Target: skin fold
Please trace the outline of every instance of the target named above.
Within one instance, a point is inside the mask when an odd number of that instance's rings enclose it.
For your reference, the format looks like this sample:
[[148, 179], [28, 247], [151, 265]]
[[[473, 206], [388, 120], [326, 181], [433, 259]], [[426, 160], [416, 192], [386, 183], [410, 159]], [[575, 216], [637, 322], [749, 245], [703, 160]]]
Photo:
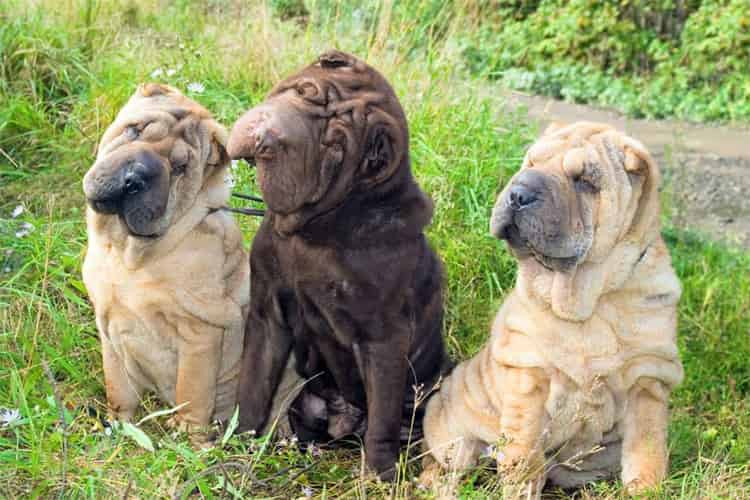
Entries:
[[419, 438], [423, 408], [415, 405], [415, 393], [428, 392], [439, 377], [446, 360], [441, 332], [443, 316], [442, 294], [443, 276], [440, 262], [422, 233], [432, 216], [432, 203], [414, 181], [410, 167], [407, 126], [403, 111], [390, 85], [377, 71], [349, 54], [334, 51], [323, 54], [316, 62], [278, 84], [264, 101], [246, 113], [233, 127], [227, 149], [232, 158], [242, 158], [257, 167], [257, 180], [268, 210], [251, 248], [252, 291], [239, 394], [241, 429], [259, 429], [267, 419], [269, 403], [290, 353], [294, 354], [299, 375], [309, 380], [290, 408], [292, 428], [302, 440], [326, 441], [363, 434], [367, 464], [383, 478], [392, 478], [401, 440]]
[[422, 481], [430, 483], [442, 469], [463, 470], [474, 463], [489, 444], [498, 446], [498, 467], [515, 495], [538, 494], [545, 482], [572, 489], [594, 480], [610, 478], [618, 474], [628, 489], [634, 493], [658, 485], [667, 471], [668, 396], [684, 376], [676, 343], [676, 307], [682, 291], [660, 232], [657, 166], [642, 144], [604, 124], [581, 122], [549, 130], [530, 148], [519, 171], [499, 195], [491, 219], [491, 234], [506, 241], [519, 266], [516, 285], [496, 315], [488, 343], [472, 358], [459, 364], [428, 403], [425, 419], [425, 449], [431, 454]]
[[235, 408], [246, 313], [249, 301], [249, 267], [239, 228], [231, 216], [217, 208], [226, 204], [230, 193], [225, 177], [229, 159], [225, 149], [227, 133], [204, 108], [179, 93], [175, 88], [154, 84], [141, 85], [106, 131], [99, 146], [97, 159], [82, 181], [87, 201], [88, 248], [83, 266], [83, 278], [95, 310], [101, 342], [107, 399], [114, 418], [129, 420], [134, 416], [145, 391], [154, 391], [169, 405], [183, 405], [171, 423], [193, 432], [200, 442], [210, 422], [228, 420]]

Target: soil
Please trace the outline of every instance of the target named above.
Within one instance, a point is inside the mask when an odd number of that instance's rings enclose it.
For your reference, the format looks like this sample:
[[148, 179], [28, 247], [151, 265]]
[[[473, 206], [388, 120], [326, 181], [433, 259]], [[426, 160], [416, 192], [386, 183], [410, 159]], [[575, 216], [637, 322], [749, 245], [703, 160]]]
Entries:
[[663, 181], [662, 190], [667, 192], [665, 208], [676, 226], [693, 230], [711, 238], [750, 249], [750, 128], [698, 124], [672, 120], [649, 120], [629, 118], [611, 110], [559, 101], [548, 98], [507, 91], [505, 97], [505, 104], [512, 109], [526, 109], [530, 117], [539, 121], [542, 127], [550, 121], [569, 122], [580, 120], [607, 122], [630, 134], [645, 144], [662, 168]]

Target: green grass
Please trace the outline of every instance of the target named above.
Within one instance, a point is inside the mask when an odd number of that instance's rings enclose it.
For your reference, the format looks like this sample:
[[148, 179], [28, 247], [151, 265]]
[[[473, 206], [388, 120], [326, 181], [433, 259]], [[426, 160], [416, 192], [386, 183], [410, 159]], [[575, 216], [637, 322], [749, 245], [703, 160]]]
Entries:
[[[240, 2], [175, 2], [158, 8], [143, 0], [106, 3], [71, 1], [30, 8], [21, 2], [0, 5], [0, 346], [0, 407], [20, 410], [21, 420], [0, 429], [0, 496], [81, 497], [170, 497], [184, 483], [217, 463], [240, 462], [253, 470], [242, 479], [230, 468], [226, 488], [222, 469], [211, 469], [197, 480], [201, 495], [214, 498], [234, 489], [253, 496], [297, 497], [308, 487], [316, 497], [427, 496], [410, 481], [420, 471], [412, 452], [400, 482], [387, 486], [364, 477], [360, 449], [325, 450], [320, 457], [247, 435], [231, 436], [225, 445], [195, 452], [184, 437], [164, 430], [165, 417], [154, 418], [140, 427], [157, 447], [147, 452], [121, 430], [106, 436], [98, 416], [106, 410], [97, 332], [79, 272], [86, 241], [80, 180], [92, 161], [99, 136], [135, 87], [159, 67], [164, 72], [159, 80], [185, 89], [190, 81], [202, 82], [207, 90], [196, 97], [228, 125], [245, 109], [258, 101], [276, 80], [333, 46], [357, 53], [384, 71], [401, 97], [410, 122], [413, 165], [420, 182], [436, 202], [436, 216], [429, 230], [429, 238], [444, 260], [448, 279], [446, 336], [451, 354], [460, 360], [477, 351], [486, 338], [491, 318], [514, 281], [515, 265], [502, 244], [488, 237], [488, 216], [497, 191], [516, 168], [537, 131], [522, 115], [501, 115], [496, 99], [477, 97], [476, 87], [487, 88], [487, 82], [464, 74], [456, 44], [471, 8], [439, 13], [429, 0], [408, 0], [393, 8], [360, 11], [328, 2], [313, 3], [307, 22], [277, 20], [269, 7], [239, 8]], [[671, 433], [672, 466], [669, 479], [656, 498], [742, 498], [750, 492], [750, 256], [666, 227], [666, 236], [685, 290], [680, 307], [680, 341], [687, 381], [673, 394]], [[464, 498], [484, 498], [496, 491], [497, 481], [489, 468], [477, 468], [457, 485]], [[619, 483], [599, 484], [581, 493], [583, 497], [616, 497], [622, 494]], [[248, 172], [241, 171], [237, 182], [243, 191], [254, 189]], [[147, 400], [141, 417], [161, 408], [157, 400]], [[250, 242], [257, 221], [241, 221]], [[55, 399], [56, 391], [64, 407], [65, 433]], [[25, 222], [34, 225], [28, 236], [15, 236]], [[19, 203], [26, 209], [17, 219], [10, 214]]]

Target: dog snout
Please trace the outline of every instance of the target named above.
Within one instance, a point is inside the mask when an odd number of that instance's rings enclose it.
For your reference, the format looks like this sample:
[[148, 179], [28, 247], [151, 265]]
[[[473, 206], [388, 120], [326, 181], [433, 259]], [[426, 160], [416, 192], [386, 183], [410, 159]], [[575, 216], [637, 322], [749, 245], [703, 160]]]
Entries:
[[509, 190], [507, 202], [511, 209], [518, 211], [528, 207], [540, 199], [540, 194], [544, 187], [544, 182], [543, 175], [531, 169], [528, 169], [521, 172], [515, 180]]
[[265, 109], [256, 108], [249, 111], [238, 120], [232, 129], [227, 148], [229, 156], [233, 159], [243, 159], [252, 165], [256, 158], [270, 159], [278, 148], [279, 135], [272, 125], [273, 121]]
[[509, 239], [509, 231], [513, 223], [513, 215], [511, 211], [499, 204], [494, 208], [490, 222], [490, 231], [491, 235], [499, 239]]
[[123, 184], [125, 194], [129, 195], [133, 195], [144, 190], [146, 182], [140, 171], [141, 164], [137, 164], [125, 172], [123, 179], [124, 179]]
[[118, 213], [124, 200], [128, 197], [132, 197], [149, 190], [150, 184], [160, 174], [162, 167], [161, 161], [149, 154], [139, 153], [132, 156], [128, 155], [120, 158], [106, 159], [94, 166], [84, 178], [84, 192], [89, 203], [93, 210], [105, 214], [111, 214]]
[[526, 186], [524, 185], [516, 185], [511, 188], [509, 195], [509, 203], [514, 210], [519, 210], [524, 208], [536, 201], [537, 197], [536, 193]]

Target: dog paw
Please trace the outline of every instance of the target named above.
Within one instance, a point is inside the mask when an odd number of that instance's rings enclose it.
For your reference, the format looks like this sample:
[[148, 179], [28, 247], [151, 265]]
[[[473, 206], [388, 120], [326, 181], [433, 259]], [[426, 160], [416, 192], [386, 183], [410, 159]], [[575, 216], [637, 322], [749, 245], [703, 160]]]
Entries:
[[441, 476], [441, 468], [437, 461], [432, 460], [431, 462], [427, 463], [423, 463], [423, 470], [419, 476], [418, 481], [419, 485], [427, 489], [431, 488], [437, 483]]
[[209, 449], [215, 446], [210, 427], [190, 423], [179, 417], [179, 415], [172, 415], [166, 422], [166, 427], [180, 433], [186, 433], [192, 446], [198, 449]]
[[625, 489], [626, 493], [630, 496], [635, 496], [640, 495], [649, 491], [657, 487], [660, 482], [654, 478], [635, 478], [625, 484]]
[[108, 410], [109, 420], [112, 421], [131, 422], [135, 416], [136, 410], [135, 408], [131, 409], [120, 409], [116, 410], [112, 409]]

